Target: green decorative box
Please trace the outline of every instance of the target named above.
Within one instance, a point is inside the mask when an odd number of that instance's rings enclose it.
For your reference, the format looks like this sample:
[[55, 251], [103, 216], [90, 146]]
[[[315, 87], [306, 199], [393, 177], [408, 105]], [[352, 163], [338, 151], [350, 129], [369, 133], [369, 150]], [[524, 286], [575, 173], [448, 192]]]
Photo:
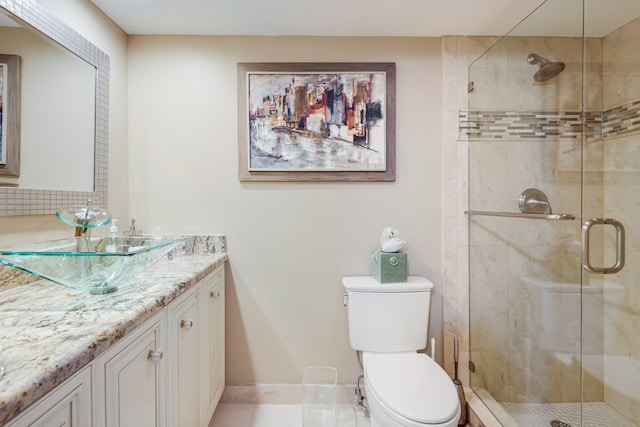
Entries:
[[377, 251], [371, 257], [370, 266], [371, 276], [381, 283], [398, 283], [407, 282], [407, 254], [402, 252], [396, 253], [388, 253]]

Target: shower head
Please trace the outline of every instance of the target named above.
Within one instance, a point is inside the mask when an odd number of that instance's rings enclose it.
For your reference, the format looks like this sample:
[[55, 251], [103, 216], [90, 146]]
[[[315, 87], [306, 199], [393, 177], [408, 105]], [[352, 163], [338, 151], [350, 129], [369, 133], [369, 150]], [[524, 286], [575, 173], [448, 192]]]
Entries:
[[565, 64], [562, 62], [552, 62], [549, 60], [534, 53], [531, 53], [527, 58], [527, 62], [533, 65], [538, 64], [538, 70], [533, 77], [536, 82], [543, 82], [551, 79], [555, 77], [561, 73], [565, 68]]

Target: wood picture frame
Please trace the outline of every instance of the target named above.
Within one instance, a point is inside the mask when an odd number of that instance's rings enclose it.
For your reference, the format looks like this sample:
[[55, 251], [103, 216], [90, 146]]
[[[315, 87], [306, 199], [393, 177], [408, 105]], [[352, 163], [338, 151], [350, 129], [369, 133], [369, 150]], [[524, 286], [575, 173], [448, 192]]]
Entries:
[[395, 181], [395, 63], [238, 63], [238, 119], [239, 181]]
[[20, 140], [21, 98], [20, 57], [16, 55], [0, 54], [0, 175], [12, 177], [19, 177], [20, 171]]

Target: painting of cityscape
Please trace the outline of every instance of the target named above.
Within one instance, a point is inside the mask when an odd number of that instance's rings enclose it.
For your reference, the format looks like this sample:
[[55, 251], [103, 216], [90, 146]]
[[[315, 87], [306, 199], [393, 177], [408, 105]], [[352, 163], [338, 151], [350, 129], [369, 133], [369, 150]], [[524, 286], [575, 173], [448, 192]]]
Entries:
[[[246, 77], [247, 88], [245, 113], [248, 141], [248, 171], [311, 172], [387, 172], [389, 161], [388, 154], [393, 135], [389, 133], [389, 115], [388, 78], [386, 70], [364, 70], [335, 65], [329, 66], [303, 67], [291, 65], [292, 70], [276, 71], [248, 71]], [[296, 68], [309, 68], [302, 71]]]

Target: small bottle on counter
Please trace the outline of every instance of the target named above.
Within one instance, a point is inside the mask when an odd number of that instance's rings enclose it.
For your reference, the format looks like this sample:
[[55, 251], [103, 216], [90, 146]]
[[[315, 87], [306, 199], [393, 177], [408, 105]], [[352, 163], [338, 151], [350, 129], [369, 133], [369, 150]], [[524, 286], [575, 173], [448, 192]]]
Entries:
[[118, 244], [117, 236], [118, 230], [117, 223], [118, 219], [112, 219], [112, 225], [109, 230], [109, 240], [105, 250], [108, 253], [113, 253], [117, 252]]

